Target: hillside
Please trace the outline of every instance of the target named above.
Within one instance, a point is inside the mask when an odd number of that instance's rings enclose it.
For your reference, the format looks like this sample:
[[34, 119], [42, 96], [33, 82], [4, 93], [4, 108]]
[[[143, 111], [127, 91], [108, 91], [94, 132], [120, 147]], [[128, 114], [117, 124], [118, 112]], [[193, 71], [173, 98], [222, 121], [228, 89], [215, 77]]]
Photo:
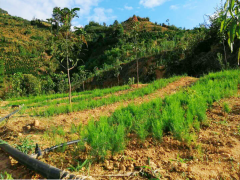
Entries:
[[46, 45], [46, 41], [50, 35], [49, 30], [49, 25], [43, 22], [34, 21], [30, 21], [23, 19], [19, 17], [15, 17], [7, 14], [0, 14], [0, 31], [1, 43], [0, 45], [2, 50], [0, 56], [4, 60], [5, 68], [5, 75], [12, 74], [18, 72], [35, 74], [42, 74], [48, 72], [50, 68], [51, 64], [50, 58], [46, 52], [47, 48]]

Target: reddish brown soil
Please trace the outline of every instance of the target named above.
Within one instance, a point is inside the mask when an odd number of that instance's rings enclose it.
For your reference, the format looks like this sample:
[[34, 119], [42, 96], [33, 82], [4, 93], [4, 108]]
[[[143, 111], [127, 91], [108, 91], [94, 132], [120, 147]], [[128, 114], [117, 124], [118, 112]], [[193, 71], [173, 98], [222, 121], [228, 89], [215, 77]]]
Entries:
[[[114, 179], [147, 179], [152, 178], [169, 179], [173, 180], [178, 179], [194, 179], [198, 180], [207, 179], [240, 179], [240, 106], [240, 90], [238, 96], [238, 97], [227, 98], [215, 103], [211, 109], [207, 111], [208, 122], [202, 124], [202, 129], [197, 133], [196, 140], [189, 145], [174, 139], [171, 135], [166, 135], [161, 143], [156, 142], [150, 138], [143, 143], [141, 143], [133, 137], [123, 154], [109, 158], [103, 163], [96, 163], [92, 165], [89, 170], [83, 168], [80, 174], [86, 176], [89, 171], [89, 176], [99, 179], [109, 179], [110, 175]], [[52, 158], [58, 156], [59, 159], [51, 161], [47, 157], [47, 162], [62, 168], [70, 167], [66, 163], [62, 164], [61, 162], [69, 162], [69, 165], [75, 161], [70, 158], [70, 152], [56, 154], [52, 153], [48, 155]], [[232, 110], [229, 114], [223, 112], [223, 103], [225, 102], [229, 103]], [[85, 159], [86, 157], [85, 153], [79, 155], [78, 159]], [[129, 176], [130, 172], [135, 172], [135, 176]], [[121, 176], [127, 176], [125, 178]]]

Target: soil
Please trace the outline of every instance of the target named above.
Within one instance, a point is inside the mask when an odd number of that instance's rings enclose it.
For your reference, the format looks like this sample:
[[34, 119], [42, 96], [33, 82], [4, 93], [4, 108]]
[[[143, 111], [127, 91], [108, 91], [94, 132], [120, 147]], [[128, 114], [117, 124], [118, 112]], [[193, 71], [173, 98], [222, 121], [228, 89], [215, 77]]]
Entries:
[[[140, 142], [133, 136], [126, 149], [123, 154], [108, 158], [105, 162], [99, 163], [93, 163], [88, 169], [84, 168], [76, 174], [85, 175], [89, 175], [95, 179], [145, 179], [155, 178], [168, 179], [240, 179], [240, 150], [240, 90], [238, 96], [225, 99], [215, 103], [210, 110], [207, 111], [208, 123], [204, 123], [196, 136], [196, 140], [189, 145], [174, 139], [170, 134], [164, 136], [163, 140], [159, 143], [149, 138], [143, 143]], [[133, 101], [125, 102], [102, 107], [92, 110], [53, 117], [49, 119], [44, 118], [30, 117], [10, 119], [6, 125], [1, 128], [0, 138], [12, 143], [16, 143], [18, 138], [32, 134], [32, 140], [41, 140], [42, 133], [52, 124], [59, 126], [63, 125], [67, 130], [72, 122], [76, 124], [80, 122], [87, 123], [90, 113], [96, 119], [102, 115], [110, 115], [115, 109], [130, 103], [140, 104], [158, 97], [163, 97], [167, 94], [171, 94], [177, 91], [181, 87], [189, 85], [197, 79], [187, 77], [172, 83], [165, 88], [142, 98], [138, 98]], [[11, 164], [12, 162], [7, 155], [0, 151], [0, 170], [9, 172], [16, 178], [31, 179], [42, 178], [18, 164]], [[61, 169], [65, 169], [76, 162], [72, 158], [72, 151], [67, 151], [63, 153], [58, 152], [50, 153], [46, 157], [41, 160]], [[32, 126], [33, 121], [38, 119], [40, 123], [39, 127], [28, 131], [24, 130], [29, 123]], [[226, 102], [231, 106], [231, 112], [226, 114], [223, 110], [223, 103]], [[77, 159], [86, 160], [86, 153], [80, 153]], [[42, 149], [50, 145], [46, 141], [40, 143]], [[73, 150], [75, 146], [69, 148]], [[134, 176], [129, 176], [133, 172]]]

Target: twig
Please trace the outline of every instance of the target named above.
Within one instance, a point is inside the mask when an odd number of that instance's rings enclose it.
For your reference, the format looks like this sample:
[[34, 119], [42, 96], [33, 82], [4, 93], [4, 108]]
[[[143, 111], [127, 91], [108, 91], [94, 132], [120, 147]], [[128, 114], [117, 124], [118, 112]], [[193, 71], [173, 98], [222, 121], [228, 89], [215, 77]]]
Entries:
[[93, 177], [124, 177], [133, 176], [137, 174], [138, 173], [140, 172], [136, 171], [135, 172], [131, 172], [124, 174], [117, 174], [113, 175], [115, 174], [109, 175], [90, 175]]

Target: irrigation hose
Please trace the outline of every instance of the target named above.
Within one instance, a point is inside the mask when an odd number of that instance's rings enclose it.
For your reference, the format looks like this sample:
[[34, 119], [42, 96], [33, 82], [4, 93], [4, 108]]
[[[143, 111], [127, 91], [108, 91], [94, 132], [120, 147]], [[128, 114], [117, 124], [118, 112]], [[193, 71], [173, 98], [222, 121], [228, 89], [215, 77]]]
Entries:
[[52, 166], [33, 158], [26, 154], [25, 154], [14, 148], [5, 143], [0, 144], [0, 148], [9, 155], [11, 156], [20, 163], [30, 169], [48, 179], [61, 179], [65, 178], [72, 179], [77, 179], [77, 176], [69, 174], [68, 172], [65, 172], [57, 168]]
[[0, 123], [1, 122], [7, 118], [8, 118], [13, 115], [20, 111], [24, 105], [23, 103], [23, 105], [19, 107], [20, 108], [16, 110], [4, 117], [0, 119]]
[[81, 139], [77, 140], [71, 141], [57, 145], [53, 146], [49, 148], [44, 149], [43, 152], [42, 154], [42, 152], [38, 144], [36, 144], [35, 150], [35, 154], [32, 154], [31, 157], [39, 157], [43, 155], [44, 154], [48, 154], [47, 153], [59, 148], [60, 148], [67, 145], [67, 146], [78, 143], [78, 142], [82, 141], [86, 141], [88, 139], [84, 138], [86, 139], [80, 140]]

